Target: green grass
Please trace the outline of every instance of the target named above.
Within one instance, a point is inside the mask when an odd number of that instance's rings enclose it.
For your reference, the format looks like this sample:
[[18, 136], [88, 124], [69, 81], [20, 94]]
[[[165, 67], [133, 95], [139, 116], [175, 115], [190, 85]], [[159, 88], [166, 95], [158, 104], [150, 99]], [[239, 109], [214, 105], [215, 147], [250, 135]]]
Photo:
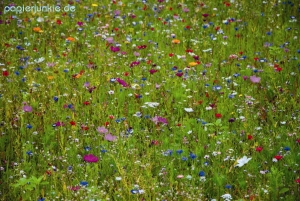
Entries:
[[[230, 200], [223, 197], [230, 196], [234, 200], [299, 200], [299, 93], [299, 6], [294, 2], [260, 1], [256, 0], [227, 2], [219, 1], [194, 1], [184, 4], [180, 1], [149, 1], [145, 4], [140, 1], [124, 2], [123, 6], [109, 1], [94, 2], [88, 1], [73, 2], [75, 12], [4, 13], [5, 4], [1, 5], [1, 10], [0, 87], [0, 200], [122, 200]], [[84, 161], [83, 157], [91, 153], [99, 159], [95, 164]], [[251, 159], [241, 167], [237, 167], [239, 160], [244, 156]], [[117, 82], [117, 77], [127, 82], [126, 88]], [[113, 52], [109, 46], [119, 46], [121, 51]], [[250, 80], [253, 75], [260, 78], [259, 84]], [[104, 37], [113, 37], [115, 43], [109, 44]], [[108, 131], [102, 134], [96, 130], [104, 126]], [[113, 141], [107, 140], [109, 133], [117, 138]], [[23, 108], [26, 104], [33, 108], [27, 112]], [[130, 67], [133, 61], [140, 61], [138, 65]], [[120, 17], [113, 16], [116, 10], [120, 11]], [[172, 39], [178, 39], [181, 43], [175, 44]], [[147, 102], [159, 103], [150, 107]], [[30, 4], [15, 2], [17, 6]], [[44, 18], [42, 22], [37, 21], [38, 17]], [[151, 75], [150, 69], [158, 70]], [[190, 62], [200, 61], [196, 66]], [[43, 32], [36, 32], [38, 26]]]

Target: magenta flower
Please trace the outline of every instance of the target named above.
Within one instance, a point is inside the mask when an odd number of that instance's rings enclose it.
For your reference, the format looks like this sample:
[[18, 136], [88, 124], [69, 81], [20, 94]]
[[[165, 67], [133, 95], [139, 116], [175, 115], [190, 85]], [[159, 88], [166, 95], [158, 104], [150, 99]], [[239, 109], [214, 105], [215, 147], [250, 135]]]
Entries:
[[250, 76], [250, 81], [253, 83], [259, 83], [261, 78], [259, 77], [254, 76]]
[[159, 123], [168, 124], [167, 119], [162, 117], [156, 116], [151, 119], [155, 124]]
[[157, 72], [157, 70], [155, 69], [151, 69], [149, 70], [150, 74], [153, 74]]
[[208, 14], [202, 14], [203, 17], [208, 17], [210, 15]]
[[85, 161], [89, 163], [95, 163], [99, 161], [97, 160], [99, 160], [97, 156], [95, 156], [92, 154], [87, 154], [89, 155], [86, 155], [83, 157], [84, 161]]
[[26, 104], [26, 105], [23, 106], [23, 111], [26, 112], [32, 112], [32, 107]]
[[83, 26], [83, 22], [79, 22], [81, 21], [77, 22], [78, 27], [79, 26]]
[[140, 62], [138, 61], [133, 61], [130, 65], [130, 67], [136, 66], [140, 64]]
[[111, 46], [110, 45], [110, 49], [112, 52], [116, 52], [120, 51], [120, 48], [116, 46], [117, 47]]
[[117, 137], [112, 135], [109, 133], [110, 134], [106, 134], [104, 138], [105, 140], [110, 141], [114, 141]]
[[116, 79], [118, 83], [122, 85], [123, 87], [127, 87], [128, 85], [125, 81], [119, 78]]

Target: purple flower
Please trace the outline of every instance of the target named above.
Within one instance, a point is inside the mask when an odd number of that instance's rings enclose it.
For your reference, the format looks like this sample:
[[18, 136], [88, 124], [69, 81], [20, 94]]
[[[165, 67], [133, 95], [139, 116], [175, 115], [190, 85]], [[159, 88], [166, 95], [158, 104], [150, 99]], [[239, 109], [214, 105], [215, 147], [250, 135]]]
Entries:
[[92, 154], [87, 154], [89, 155], [86, 155], [83, 157], [84, 161], [85, 161], [89, 163], [95, 163], [99, 161], [97, 160], [99, 160], [97, 156], [95, 156]]
[[119, 11], [121, 10], [115, 10], [114, 13], [115, 16], [119, 16], [121, 12]]
[[249, 78], [247, 76], [243, 76], [243, 79], [246, 80]]
[[261, 78], [259, 77], [254, 76], [250, 76], [250, 81], [253, 83], [259, 83]]
[[77, 22], [78, 27], [79, 26], [82, 26], [83, 24], [83, 22], [79, 22], [81, 21]]
[[32, 112], [32, 107], [28, 105], [24, 105], [23, 107], [23, 111], [26, 112]]
[[84, 87], [89, 87], [90, 86], [90, 82], [85, 82], [84, 85]]

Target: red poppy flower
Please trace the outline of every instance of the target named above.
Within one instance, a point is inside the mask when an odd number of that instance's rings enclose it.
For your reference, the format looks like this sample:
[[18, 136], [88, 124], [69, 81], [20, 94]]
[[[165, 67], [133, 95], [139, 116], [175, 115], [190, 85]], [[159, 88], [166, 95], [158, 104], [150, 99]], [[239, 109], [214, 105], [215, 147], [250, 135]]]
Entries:
[[191, 49], [187, 49], [186, 52], [188, 53], [192, 53], [194, 51]]
[[173, 57], [174, 55], [175, 54], [171, 53], [170, 52], [169, 57]]
[[295, 180], [296, 182], [296, 183], [300, 184], [300, 178]]
[[205, 94], [205, 95], [208, 99], [209, 97], [209, 95], [207, 91]]
[[71, 121], [70, 123], [73, 127], [74, 125], [75, 127], [76, 123], [75, 121]]
[[186, 25], [186, 29], [190, 30], [188, 29], [192, 28], [188, 25], [187, 27]]
[[282, 71], [282, 68], [278, 67], [277, 68], [276, 66], [275, 71], [279, 72]]
[[296, 143], [299, 143], [300, 145], [300, 139], [298, 139], [297, 138]]
[[248, 140], [252, 140], [253, 138], [253, 136], [252, 135], [248, 135], [247, 138]]
[[256, 147], [256, 151], [259, 152], [261, 152], [263, 149], [263, 147], [259, 146], [260, 147]]
[[181, 125], [179, 122], [176, 126], [180, 127]]
[[109, 118], [112, 119], [115, 117], [113, 115], [109, 115]]
[[257, 57], [255, 57], [254, 60], [257, 61], [260, 59]]
[[118, 28], [114, 28], [115, 32], [116, 31], [120, 30]]
[[61, 23], [61, 20], [57, 19], [56, 24], [61, 25], [62, 21]]
[[280, 155], [276, 155], [276, 156], [273, 157], [278, 160], [278, 161], [282, 159], [284, 157]]
[[109, 126], [109, 122], [105, 122], [104, 125], [105, 127]]
[[216, 113], [215, 116], [217, 118], [221, 118], [223, 116], [219, 113]]
[[82, 104], [87, 105], [91, 104], [90, 103], [89, 101], [86, 101]]
[[37, 48], [33, 48], [34, 53], [35, 52], [38, 52], [38, 49]]
[[170, 7], [169, 10], [172, 11], [172, 7]]
[[241, 55], [244, 53], [242, 51], [238, 53]]
[[152, 32], [153, 31], [156, 30], [152, 27], [150, 28]]
[[221, 28], [218, 26], [214, 29], [217, 31]]
[[5, 70], [5, 71], [2, 72], [2, 75], [6, 77], [9, 75], [9, 72]]
[[125, 72], [124, 75], [124, 76], [128, 76], [129, 74], [129, 72]]

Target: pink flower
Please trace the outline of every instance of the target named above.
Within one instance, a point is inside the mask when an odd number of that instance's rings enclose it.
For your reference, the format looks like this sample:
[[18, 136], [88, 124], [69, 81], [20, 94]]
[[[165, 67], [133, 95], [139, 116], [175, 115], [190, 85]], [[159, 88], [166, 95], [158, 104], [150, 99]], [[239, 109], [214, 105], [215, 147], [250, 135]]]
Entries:
[[104, 139], [108, 141], [112, 141], [116, 140], [117, 137], [112, 135], [109, 133], [110, 134], [106, 134], [104, 138]]
[[250, 81], [253, 83], [259, 83], [261, 78], [259, 77], [254, 76], [250, 76]]
[[87, 154], [89, 155], [86, 155], [83, 157], [84, 161], [85, 161], [89, 163], [95, 163], [99, 161], [97, 160], [99, 160], [97, 156], [95, 156], [92, 154]]
[[23, 107], [23, 111], [26, 112], [32, 112], [32, 107], [28, 105], [24, 105]]
[[102, 127], [98, 127], [97, 130], [99, 133], [103, 133], [104, 134], [108, 132], [108, 131], [103, 125]]
[[110, 37], [106, 38], [106, 41], [111, 44], [111, 43], [115, 42], [114, 41], [113, 37]]

